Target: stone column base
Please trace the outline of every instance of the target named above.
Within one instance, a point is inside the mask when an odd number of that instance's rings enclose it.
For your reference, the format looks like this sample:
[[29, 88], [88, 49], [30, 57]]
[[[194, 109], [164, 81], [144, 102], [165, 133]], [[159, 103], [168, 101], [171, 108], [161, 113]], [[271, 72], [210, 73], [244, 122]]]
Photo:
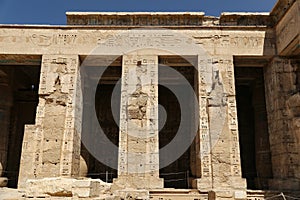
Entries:
[[246, 179], [238, 177], [230, 177], [228, 181], [229, 182], [222, 182], [215, 180], [210, 179], [212, 178], [201, 178], [192, 180], [192, 187], [201, 191], [206, 192], [210, 191], [213, 189], [218, 189], [216, 188], [225, 189], [230, 189], [235, 190], [233, 189], [242, 190], [246, 190], [247, 186]]
[[4, 177], [0, 177], [0, 187], [6, 187], [8, 183], [8, 178]]
[[212, 182], [211, 178], [200, 178], [196, 179], [193, 179], [192, 182], [192, 188], [200, 190], [202, 192], [207, 192], [212, 190]]
[[231, 199], [247, 199], [247, 194], [246, 189], [247, 187], [246, 180], [242, 178], [238, 177], [230, 177], [228, 182], [226, 183], [221, 182], [217, 182], [217, 180], [213, 180], [210, 178], [204, 178], [194, 179], [192, 183], [193, 188], [195, 188], [201, 191], [202, 192], [208, 192], [209, 196], [209, 200]]
[[129, 176], [127, 177], [120, 177], [116, 179], [115, 178], [113, 182], [112, 189], [113, 191], [131, 188], [132, 189], [162, 189], [164, 186], [164, 182], [162, 178], [148, 177], [143, 177]]
[[270, 179], [269, 182], [269, 189], [272, 190], [289, 191], [299, 191], [300, 189], [300, 179], [296, 179], [291, 178], [287, 179]]
[[123, 189], [125, 190], [119, 190], [115, 192], [115, 195], [121, 198], [122, 199], [135, 199], [144, 200], [148, 200], [150, 199], [150, 195], [148, 190], [135, 190], [131, 189], [133, 190]]
[[247, 198], [247, 194], [246, 190], [215, 190], [213, 191], [209, 191], [208, 194], [208, 200], [222, 200], [226, 199], [231, 200], [246, 200]]

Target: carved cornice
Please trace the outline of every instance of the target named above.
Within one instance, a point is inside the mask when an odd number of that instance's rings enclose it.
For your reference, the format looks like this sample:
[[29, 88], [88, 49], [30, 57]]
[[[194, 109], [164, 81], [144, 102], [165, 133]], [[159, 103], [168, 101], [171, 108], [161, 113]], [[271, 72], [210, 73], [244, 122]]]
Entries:
[[272, 18], [275, 24], [277, 24], [283, 17], [296, 1], [297, 0], [278, 0], [274, 7], [270, 13], [270, 15]]
[[220, 21], [220, 25], [223, 26], [273, 26], [273, 21], [269, 14], [270, 13], [266, 13], [262, 12], [260, 13], [242, 12], [225, 12], [221, 14]]
[[202, 25], [203, 21], [204, 13], [202, 12], [67, 12], [67, 25], [89, 25], [112, 26], [167, 26], [193, 26]]
[[179, 27], [186, 26], [184, 27], [193, 26], [262, 26], [273, 26], [273, 20], [268, 13], [252, 13], [248, 12], [232, 13], [222, 13], [220, 17], [205, 16], [203, 12], [67, 12], [67, 25], [73, 25], [102, 26], [125, 26], [130, 27], [134, 26], [136, 27], [153, 26], [160, 27], [164, 26], [169, 27], [175, 26]]

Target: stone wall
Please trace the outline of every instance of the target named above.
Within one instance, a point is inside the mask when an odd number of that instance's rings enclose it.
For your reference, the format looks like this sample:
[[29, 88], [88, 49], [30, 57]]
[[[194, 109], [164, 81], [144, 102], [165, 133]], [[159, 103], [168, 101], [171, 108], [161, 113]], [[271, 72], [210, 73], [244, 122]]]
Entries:
[[300, 190], [300, 181], [299, 177], [300, 171], [299, 165], [300, 161], [299, 150], [299, 105], [300, 101], [299, 90], [299, 59], [291, 59], [283, 57], [275, 57], [270, 64], [265, 70], [265, 80], [267, 84], [265, 86], [269, 128], [269, 136], [272, 159], [272, 163], [274, 180], [269, 181], [270, 189], [287, 190]]

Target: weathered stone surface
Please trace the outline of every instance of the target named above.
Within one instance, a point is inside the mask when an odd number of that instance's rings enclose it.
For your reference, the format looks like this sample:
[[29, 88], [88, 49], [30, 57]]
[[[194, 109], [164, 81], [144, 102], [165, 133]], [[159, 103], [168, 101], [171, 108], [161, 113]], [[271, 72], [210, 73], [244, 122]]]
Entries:
[[61, 178], [43, 178], [45, 179], [28, 180], [26, 183], [26, 197], [38, 197], [42, 196], [49, 197], [72, 197], [85, 198], [98, 197], [102, 195], [110, 195], [111, 184], [103, 182], [99, 179], [83, 179]]
[[29, 197], [36, 197], [44, 195], [48, 196], [67, 197], [72, 197], [72, 186], [75, 181], [74, 179], [60, 178], [44, 178], [46, 179], [27, 180], [26, 185], [26, 196]]
[[[45, 55], [43, 58], [40, 81], [39, 94], [40, 101], [37, 110], [36, 125], [28, 127], [25, 131], [21, 161], [20, 177], [19, 182], [19, 187], [24, 187], [25, 179], [36, 178], [66, 176], [78, 176], [80, 166], [80, 143], [81, 123], [80, 125], [82, 104], [80, 83], [79, 64], [78, 56], [67, 55], [63, 57], [55, 55]], [[33, 141], [32, 146], [26, 146]]]
[[260, 13], [242, 12], [225, 12], [221, 14], [220, 19], [220, 25], [227, 26], [271, 26], [274, 24], [273, 20], [269, 15], [269, 13]]
[[149, 200], [150, 198], [149, 191], [147, 190], [128, 190], [124, 189], [126, 190], [119, 190], [117, 193], [117, 194], [120, 198], [125, 200], [129, 199], [142, 200]]
[[6, 187], [8, 182], [8, 178], [4, 177], [0, 177], [0, 187]]
[[[278, 20], [278, 23], [276, 27], [276, 42], [279, 56], [280, 55], [299, 55], [300, 52], [299, 47], [300, 41], [299, 37], [300, 31], [298, 27], [300, 26], [300, 18], [299, 14], [300, 8], [300, 3], [299, 1], [295, 1], [281, 6], [290, 6], [289, 11], [283, 16], [281, 20]], [[276, 13], [280, 10], [277, 8]]]
[[[299, 16], [300, 2], [291, 0], [280, 0], [271, 13], [223, 13], [220, 18], [204, 16], [201, 12], [187, 13], [67, 13], [68, 26], [22, 26], [0, 25], [0, 187], [6, 186], [8, 180], [4, 176], [12, 172], [7, 168], [13, 153], [9, 152], [9, 141], [12, 149], [16, 144], [11, 141], [17, 131], [23, 131], [23, 126], [15, 122], [21, 119], [15, 114], [18, 107], [17, 102], [31, 99], [25, 97], [31, 92], [36, 92], [38, 104], [34, 123], [25, 125], [19, 176], [19, 188], [25, 190], [27, 198], [66, 199], [182, 199], [264, 199], [260, 194], [246, 194], [246, 180], [242, 178], [241, 147], [236, 101], [235, 67], [257, 67], [264, 68], [264, 80], [259, 79], [260, 83], [253, 87], [253, 81], [256, 77], [240, 77], [239, 83], [250, 88], [251, 98], [259, 98], [250, 102], [254, 115], [249, 124], [254, 123], [253, 146], [255, 167], [260, 168], [251, 175], [258, 188], [300, 191], [300, 135], [300, 115]], [[96, 95], [83, 91], [89, 86], [80, 81], [99, 79], [96, 74], [88, 74], [81, 70], [81, 64], [91, 54], [97, 54], [86, 65], [99, 68], [108, 64], [112, 67], [122, 67], [120, 115], [119, 127], [110, 128], [111, 120], [105, 120], [109, 113], [101, 113], [107, 134], [115, 134], [115, 143], [119, 142], [118, 150], [118, 166], [113, 169], [119, 173], [112, 184], [96, 179], [82, 178], [91, 175], [87, 169], [104, 167], [107, 172], [107, 181], [109, 166], [99, 165], [91, 158], [98, 155], [88, 155], [85, 161], [81, 155], [89, 153], [81, 151], [81, 129], [88, 127], [92, 139], [96, 141], [92, 148], [96, 149], [105, 142], [97, 138], [93, 131], [99, 124], [89, 121], [90, 113], [87, 122], [82, 122], [83, 104], [92, 102], [83, 102], [83, 95]], [[170, 136], [160, 135], [160, 122], [159, 115], [158, 96], [159, 64], [175, 68], [186, 78], [196, 94], [196, 101], [191, 103], [193, 117], [188, 119], [176, 111], [170, 114], [180, 117], [178, 121], [191, 121], [185, 132], [189, 135], [179, 142], [188, 141], [191, 134], [196, 136], [182, 157], [169, 164], [175, 169], [169, 181], [183, 181], [188, 191], [174, 190], [164, 190], [164, 181], [160, 176], [161, 160], [160, 141], [174, 139]], [[32, 65], [41, 67], [38, 93], [35, 84], [30, 83], [28, 89], [25, 77], [20, 88], [11, 87], [11, 83], [20, 78], [17, 73], [11, 75], [7, 69], [17, 65]], [[119, 79], [113, 73], [96, 83], [112, 84]], [[164, 81], [180, 87], [181, 82], [166, 73]], [[171, 133], [176, 132], [175, 122], [166, 131]], [[266, 98], [268, 125], [265, 118], [264, 94]], [[181, 148], [182, 143], [178, 143], [171, 155]], [[188, 166], [182, 173], [178, 170], [182, 164]], [[170, 29], [154, 29], [150, 26], [167, 27]], [[197, 133], [191, 133], [192, 126], [196, 126]], [[105, 160], [111, 159], [112, 155], [104, 154]], [[25, 72], [27, 78], [33, 76], [30, 72]], [[184, 178], [178, 178], [176, 174], [184, 174]], [[150, 29], [134, 29], [137, 27], [145, 27]], [[25, 90], [21, 95], [15, 92]], [[280, 11], [283, 6], [287, 11]], [[190, 190], [192, 186], [197, 192]]]
[[[202, 25], [204, 14], [203, 12], [173, 12], [169, 13], [163, 12], [67, 12], [67, 24], [72, 25], [87, 25], [110, 26], [193, 26]], [[111, 16], [118, 16], [116, 17], [109, 17]]]
[[[97, 48], [97, 54], [104, 55], [121, 55], [131, 49], [149, 45], [158, 48], [173, 48], [175, 53], [185, 42], [188, 44], [196, 44], [204, 47], [207, 52], [211, 55], [247, 55], [260, 56], [264, 55], [271, 56], [275, 54], [275, 47], [276, 39], [274, 35], [274, 30], [268, 27], [262, 28], [253, 27], [249, 28], [227, 27], [222, 27], [222, 30], [215, 29], [209, 30], [201, 29], [197, 30], [182, 29], [178, 30], [166, 29], [155, 29], [157, 32], [150, 32], [146, 30], [132, 29], [132, 32], [126, 32], [122, 30], [115, 29], [111, 30], [100, 30], [94, 31], [92, 27], [77, 30], [76, 26], [62, 26], [45, 29], [38, 27], [4, 27], [0, 29], [0, 37], [3, 38], [0, 42], [1, 54], [21, 54], [24, 52], [30, 56], [38, 54], [40, 55], [47, 54], [58, 55], [62, 53], [67, 55], [75, 53], [79, 55], [88, 55], [98, 47], [104, 45], [106, 48]], [[17, 63], [17, 59], [3, 59], [2, 63]], [[187, 42], [185, 37], [177, 38], [178, 34], [184, 36], [186, 35], [191, 37]], [[189, 52], [195, 49], [186, 49], [186, 55], [194, 55]], [[164, 52], [164, 55], [172, 55], [172, 52]], [[33, 36], [37, 37], [36, 41], [30, 40]], [[148, 42], [152, 38], [153, 44]], [[170, 34], [165, 34], [167, 32]]]
[[163, 180], [159, 178], [159, 163], [158, 128], [158, 56], [146, 54], [142, 56], [138, 55], [143, 53], [142, 51], [138, 51], [131, 54], [123, 56], [122, 85], [121, 108], [125, 108], [120, 111], [120, 123], [119, 160], [118, 177], [114, 182], [116, 189], [121, 188], [145, 189], [158, 188], [163, 188]]
[[299, 156], [300, 152], [299, 145], [299, 128], [298, 124], [299, 112], [299, 92], [298, 81], [299, 60], [275, 57], [266, 69], [265, 74], [265, 79], [270, 83], [264, 87], [266, 87], [266, 96], [269, 126], [270, 136], [270, 146], [272, 153], [272, 166], [274, 179], [269, 180], [270, 188], [284, 190], [298, 190], [300, 186], [299, 173]]
[[18, 189], [13, 189], [4, 187], [2, 188], [0, 188], [0, 199], [3, 200], [21, 200], [25, 199], [24, 197], [25, 193], [21, 191], [16, 190]]
[[86, 177], [88, 173], [88, 167], [86, 162], [82, 156], [80, 156], [80, 168], [79, 177]]

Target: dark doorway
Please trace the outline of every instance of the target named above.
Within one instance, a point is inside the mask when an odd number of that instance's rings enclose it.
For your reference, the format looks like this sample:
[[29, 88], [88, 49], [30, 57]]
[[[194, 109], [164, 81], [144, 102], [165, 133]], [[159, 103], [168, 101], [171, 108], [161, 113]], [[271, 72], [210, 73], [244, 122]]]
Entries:
[[[162, 149], [172, 141], [180, 129], [186, 133], [187, 133], [186, 137], [181, 139], [188, 141], [194, 140], [191, 131], [194, 124], [195, 109], [193, 99], [189, 98], [189, 102], [184, 102], [189, 105], [183, 105], [178, 99], [174, 91], [179, 91], [183, 93], [187, 96], [189, 96], [188, 91], [184, 90], [184, 84], [188, 84], [192, 89], [194, 94], [195, 78], [195, 68], [187, 61], [181, 57], [171, 56], [161, 57], [159, 59], [161, 65], [159, 65], [159, 76], [158, 99], [159, 105], [164, 109], [159, 109], [159, 148]], [[192, 176], [191, 167], [191, 147], [188, 147], [183, 154], [173, 162], [168, 165], [160, 169], [160, 177], [164, 179], [164, 188], [172, 188], [183, 189], [190, 188], [190, 181]], [[165, 67], [169, 67], [181, 74], [185, 81], [183, 83], [171, 73], [166, 73], [161, 69]], [[160, 163], [165, 159], [160, 153]], [[188, 126], [185, 127], [180, 127], [182, 122]], [[181, 109], [182, 105], [186, 109], [183, 113]], [[165, 156], [172, 156], [172, 151], [169, 155]], [[178, 151], [181, 147], [179, 143]], [[167, 66], [163, 63], [168, 63]]]
[[38, 92], [40, 76], [40, 65], [36, 66], [7, 65], [9, 66], [0, 66], [0, 108], [1, 140], [0, 149], [1, 161], [4, 166], [4, 170], [3, 177], [8, 177], [8, 187], [17, 188], [20, 163], [20, 161], [25, 124], [35, 124], [36, 110], [38, 103]]
[[242, 175], [247, 181], [247, 185], [248, 189], [268, 189], [268, 179], [272, 178], [272, 170], [270, 149], [267, 117], [265, 101], [265, 97], [263, 71], [263, 67], [235, 67], [236, 96], [237, 100], [237, 109], [239, 128], [240, 151], [241, 155]]
[[[98, 68], [105, 68], [104, 73], [99, 77], [94, 67], [87, 67], [86, 74], [87, 75], [86, 79], [93, 79], [92, 82], [96, 81], [97, 86], [94, 92], [89, 92], [89, 85], [86, 86], [84, 95], [91, 95], [95, 102], [94, 108], [97, 116], [98, 121], [89, 120], [91, 114], [84, 111], [83, 117], [87, 118], [86, 122], [90, 124], [84, 124], [83, 130], [83, 134], [88, 137], [92, 137], [92, 139], [89, 148], [86, 148], [85, 144], [82, 143], [81, 152], [82, 157], [84, 158], [87, 164], [88, 172], [87, 176], [93, 178], [99, 178], [104, 181], [111, 183], [115, 177], [117, 179], [117, 169], [110, 166], [104, 163], [114, 163], [117, 167], [118, 159], [118, 152], [102, 152], [101, 159], [100, 161], [91, 151], [104, 145], [104, 141], [103, 137], [105, 137], [117, 147], [119, 144], [119, 115], [121, 88], [117, 83], [121, 77], [122, 69], [121, 65], [122, 61], [121, 56], [110, 65], [107, 67], [95, 66]], [[100, 126], [104, 134], [104, 136], [95, 133], [95, 127]], [[117, 108], [113, 111], [112, 107]]]

